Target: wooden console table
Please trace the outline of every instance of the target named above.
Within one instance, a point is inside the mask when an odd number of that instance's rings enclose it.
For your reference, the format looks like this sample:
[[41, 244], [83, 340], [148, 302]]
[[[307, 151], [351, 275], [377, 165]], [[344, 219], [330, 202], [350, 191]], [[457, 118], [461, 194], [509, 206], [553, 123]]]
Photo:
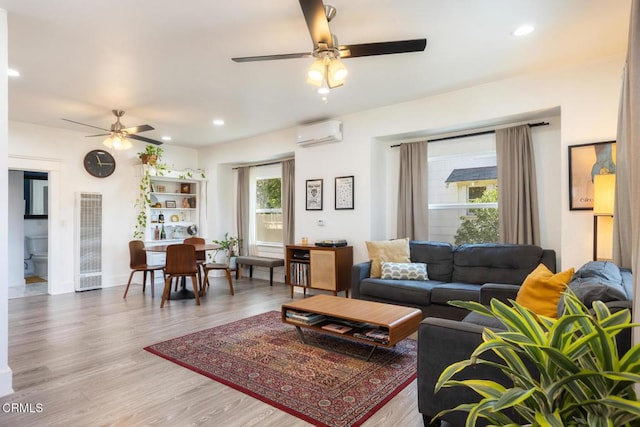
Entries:
[[348, 298], [351, 285], [351, 271], [353, 264], [353, 250], [352, 246], [334, 247], [321, 247], [310, 245], [286, 245], [285, 262], [286, 284], [290, 286], [292, 299], [295, 286], [303, 287], [306, 296], [306, 288], [330, 291], [335, 295], [343, 290]]

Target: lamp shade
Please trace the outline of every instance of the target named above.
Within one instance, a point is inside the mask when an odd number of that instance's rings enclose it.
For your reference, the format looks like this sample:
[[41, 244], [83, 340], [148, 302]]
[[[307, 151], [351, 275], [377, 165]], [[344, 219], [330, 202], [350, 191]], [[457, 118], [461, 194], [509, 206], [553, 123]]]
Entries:
[[614, 213], [615, 187], [615, 181], [616, 177], [615, 174], [594, 175], [594, 202], [593, 215], [608, 215], [612, 216]]
[[338, 58], [333, 58], [330, 62], [328, 66], [328, 73], [327, 77], [329, 85], [332, 88], [340, 86], [345, 82], [348, 72], [346, 68], [342, 62]]
[[323, 82], [325, 74], [325, 65], [323, 59], [318, 59], [313, 62], [309, 69], [307, 73], [307, 83], [317, 86], [321, 86]]

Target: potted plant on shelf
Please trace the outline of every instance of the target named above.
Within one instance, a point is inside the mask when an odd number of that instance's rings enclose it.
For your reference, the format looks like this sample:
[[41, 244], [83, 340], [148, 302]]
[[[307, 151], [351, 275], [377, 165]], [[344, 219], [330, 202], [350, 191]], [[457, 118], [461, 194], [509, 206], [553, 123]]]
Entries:
[[157, 145], [147, 144], [144, 151], [138, 153], [138, 155], [141, 160], [143, 164], [156, 165], [161, 158], [163, 154], [163, 149]]
[[[456, 410], [468, 411], [467, 425], [475, 425], [479, 418], [483, 418], [493, 425], [519, 425], [502, 411], [513, 409], [532, 426], [637, 426], [640, 419], [640, 407], [634, 387], [640, 380], [640, 344], [633, 347], [623, 355], [619, 355], [615, 337], [623, 330], [638, 326], [631, 323], [631, 315], [628, 309], [611, 313], [603, 302], [597, 300], [593, 305], [593, 313], [569, 290], [565, 295], [565, 310], [558, 320], [539, 316], [515, 302], [512, 307], [495, 299], [489, 308], [475, 302], [451, 302], [455, 306], [465, 308], [500, 320], [507, 330], [499, 333], [486, 327], [483, 334], [483, 343], [478, 346], [469, 359], [452, 364], [443, 371], [436, 385], [436, 391], [444, 387], [467, 386], [478, 393], [479, 402], [464, 404], [441, 412], [438, 416]], [[498, 368], [514, 383], [510, 387], [491, 380], [453, 379], [458, 372], [477, 364], [484, 364]], [[484, 352], [494, 352], [501, 362], [495, 362], [481, 358]], [[537, 367], [538, 374], [528, 371], [527, 364]]]
[[226, 259], [229, 263], [229, 267], [232, 269], [235, 269], [235, 261], [240, 249], [240, 240], [236, 237], [229, 236], [229, 232], [226, 232], [223, 239], [219, 240], [213, 240], [212, 242], [220, 246], [213, 258], [217, 257], [216, 256], [218, 251], [222, 250], [224, 252]]

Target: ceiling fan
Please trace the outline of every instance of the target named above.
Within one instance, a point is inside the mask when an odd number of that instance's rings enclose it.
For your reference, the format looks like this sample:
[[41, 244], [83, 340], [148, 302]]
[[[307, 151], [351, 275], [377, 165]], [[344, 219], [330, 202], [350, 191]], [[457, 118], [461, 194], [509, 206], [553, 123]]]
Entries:
[[155, 129], [151, 126], [146, 124], [133, 127], [127, 128], [120, 122], [120, 118], [126, 113], [121, 110], [111, 110], [116, 117], [116, 122], [111, 125], [109, 129], [99, 127], [82, 123], [72, 120], [63, 118], [63, 120], [73, 123], [98, 129], [108, 132], [94, 135], [86, 135], [89, 137], [108, 136], [104, 143], [108, 148], [123, 149], [131, 148], [131, 143], [127, 141], [127, 138], [138, 140], [157, 145], [162, 145], [163, 142], [137, 135], [137, 133], [153, 130]]
[[328, 89], [342, 85], [346, 76], [346, 69], [338, 59], [424, 51], [426, 47], [426, 38], [406, 40], [346, 45], [339, 45], [336, 36], [330, 32], [329, 23], [336, 15], [336, 9], [332, 6], [323, 4], [322, 0], [299, 0], [313, 44], [312, 52], [242, 57], [231, 58], [236, 62], [246, 62], [270, 60], [300, 58], [314, 58], [318, 60], [310, 67], [308, 82], [323, 87], [327, 93]]

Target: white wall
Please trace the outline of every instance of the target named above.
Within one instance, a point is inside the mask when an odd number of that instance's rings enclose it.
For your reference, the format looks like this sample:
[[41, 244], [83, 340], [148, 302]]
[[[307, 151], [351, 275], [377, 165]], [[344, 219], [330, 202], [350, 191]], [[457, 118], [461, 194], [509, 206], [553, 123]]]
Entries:
[[[133, 205], [137, 196], [141, 167], [136, 153], [143, 148], [143, 144], [134, 145], [134, 149], [123, 152], [113, 152], [116, 159], [116, 170], [111, 177], [101, 179], [90, 176], [83, 168], [84, 155], [92, 149], [103, 148], [100, 138], [86, 138], [85, 133], [15, 122], [10, 122], [9, 127], [9, 167], [18, 170], [56, 170], [50, 174], [49, 255], [49, 279], [50, 293], [55, 294], [74, 291], [75, 269], [74, 257], [63, 254], [75, 254], [74, 237], [77, 218], [74, 209], [76, 194], [80, 192], [97, 192], [103, 194], [103, 287], [116, 286], [125, 284], [129, 274], [129, 256], [127, 242], [131, 240], [136, 220], [136, 213]], [[165, 153], [163, 160], [170, 166], [180, 169], [197, 167], [197, 152], [192, 149], [163, 146]]]
[[[8, 241], [7, 231], [8, 225], [8, 210], [0, 208], [0, 341], [0, 397], [12, 393], [12, 373], [8, 363]], [[8, 173], [3, 173], [7, 170], [8, 122], [8, 98], [7, 75], [8, 61], [7, 14], [4, 9], [0, 9], [0, 171], [4, 171], [0, 174], [0, 205], [6, 206], [8, 202]]]
[[[307, 147], [295, 147], [295, 129], [289, 129], [211, 147], [201, 151], [200, 167], [217, 171], [226, 164], [247, 161], [261, 161], [289, 151], [295, 151], [296, 167], [296, 239], [307, 235], [311, 241], [323, 238], [345, 238], [353, 245], [355, 262], [366, 260], [365, 240], [395, 237], [395, 191], [385, 185], [392, 178], [388, 175], [383, 144], [408, 135], [431, 135], [501, 123], [508, 119], [540, 115], [540, 111], [559, 111], [561, 118], [559, 147], [552, 137], [544, 140], [552, 154], [538, 166], [545, 171], [539, 177], [542, 209], [546, 211], [543, 235], [550, 248], [557, 250], [560, 268], [579, 267], [592, 258], [592, 217], [590, 211], [569, 211], [567, 151], [569, 145], [615, 139], [620, 78], [624, 59], [620, 57], [578, 67], [547, 71], [485, 84], [416, 100], [339, 117], [344, 122], [344, 140], [339, 143]], [[345, 175], [355, 175], [355, 209], [351, 211], [336, 211], [333, 207], [333, 178]], [[232, 195], [220, 190], [212, 183], [209, 194], [210, 211], [215, 213], [209, 224], [214, 233], [223, 234], [228, 224], [224, 207], [232, 202]], [[324, 211], [305, 211], [304, 206], [304, 180], [324, 178]], [[317, 219], [324, 219], [326, 227], [318, 227]], [[554, 132], [552, 128], [540, 132]]]
[[20, 171], [9, 171], [8, 192], [9, 201], [8, 204], [8, 219], [9, 223], [7, 235], [8, 235], [8, 243], [10, 250], [8, 256], [9, 286], [19, 286], [24, 284], [24, 218], [24, 195], [23, 191], [24, 183], [24, 174]]

